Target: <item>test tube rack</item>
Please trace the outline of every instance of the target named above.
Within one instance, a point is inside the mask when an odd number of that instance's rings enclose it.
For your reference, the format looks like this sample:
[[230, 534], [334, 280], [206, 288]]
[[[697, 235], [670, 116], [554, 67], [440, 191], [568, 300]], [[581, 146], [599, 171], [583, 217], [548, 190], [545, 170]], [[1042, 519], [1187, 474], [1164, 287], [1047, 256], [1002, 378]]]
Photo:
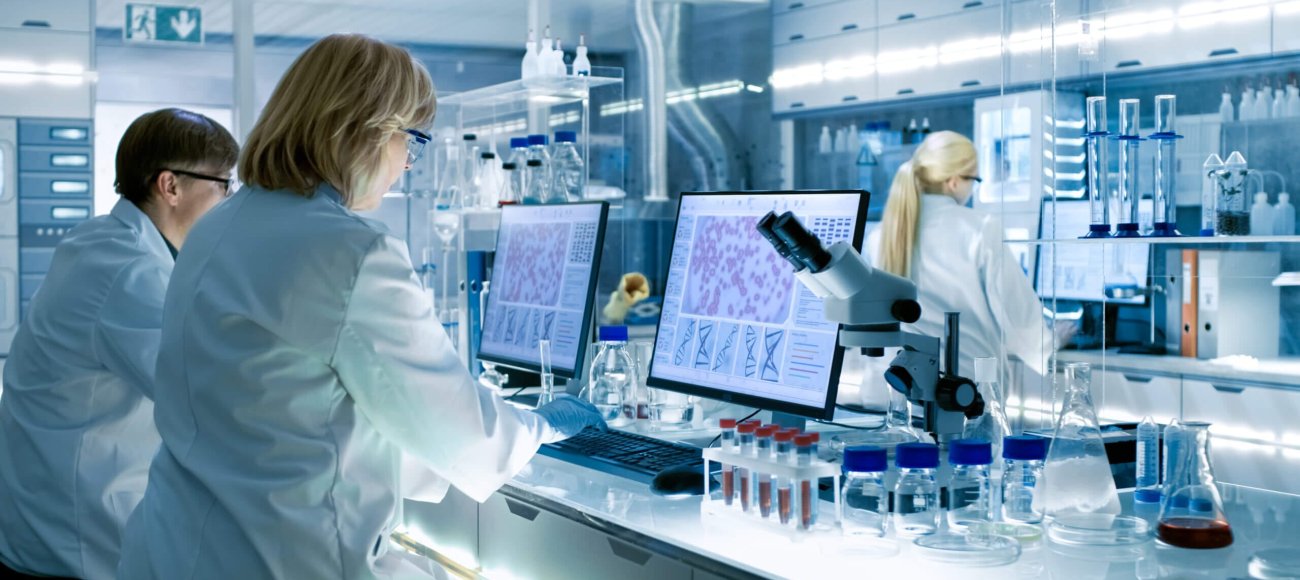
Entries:
[[[742, 454], [737, 451], [714, 447], [703, 450], [704, 466], [704, 495], [700, 511], [706, 516], [747, 524], [750, 529], [761, 529], [778, 534], [794, 537], [807, 534], [837, 530], [841, 512], [840, 478], [841, 466], [815, 458], [806, 466], [776, 461], [775, 457], [765, 458]], [[757, 507], [748, 513], [742, 511], [738, 503], [727, 507], [721, 496], [721, 487], [712, 483], [710, 475], [713, 462], [750, 470], [780, 479], [788, 479], [795, 482], [811, 481], [815, 490], [819, 479], [829, 477], [833, 479], [833, 511], [826, 513], [824, 509], [819, 517], [818, 525], [809, 530], [805, 530], [796, 525], [782, 525], [774, 505], [772, 517], [762, 518]]]

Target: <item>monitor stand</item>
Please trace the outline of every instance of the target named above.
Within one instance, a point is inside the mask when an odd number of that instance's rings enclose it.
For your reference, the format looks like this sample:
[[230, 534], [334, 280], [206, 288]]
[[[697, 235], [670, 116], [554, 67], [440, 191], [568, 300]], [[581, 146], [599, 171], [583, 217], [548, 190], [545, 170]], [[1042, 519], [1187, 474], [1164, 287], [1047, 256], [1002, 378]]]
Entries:
[[802, 431], [806, 430], [807, 421], [804, 417], [796, 415], [774, 411], [772, 413], [772, 423], [780, 426], [784, 428], [796, 428]]

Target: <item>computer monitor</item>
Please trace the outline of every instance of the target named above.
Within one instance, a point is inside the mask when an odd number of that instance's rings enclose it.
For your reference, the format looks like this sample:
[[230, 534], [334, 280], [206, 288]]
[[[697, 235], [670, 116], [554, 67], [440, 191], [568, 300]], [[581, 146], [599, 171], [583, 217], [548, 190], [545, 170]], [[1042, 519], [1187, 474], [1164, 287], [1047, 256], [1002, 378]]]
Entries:
[[838, 325], [823, 318], [822, 300], [797, 281], [791, 264], [779, 256], [755, 228], [756, 221], [768, 212], [792, 212], [826, 245], [845, 240], [860, 248], [870, 198], [866, 191], [777, 191], [773, 192], [685, 193], [681, 195], [660, 317], [648, 379], [649, 386], [814, 418], [829, 419], [833, 413], [843, 354], [838, 345]]
[[535, 372], [540, 372], [539, 340], [549, 339], [551, 344], [551, 369], [556, 377], [573, 378], [580, 374], [590, 333], [598, 266], [601, 259], [608, 207], [604, 201], [553, 205], [511, 205], [503, 207], [478, 353], [481, 360]]
[[[1040, 232], [1043, 240], [1058, 239], [1065, 242], [1041, 245], [1035, 284], [1038, 293], [1042, 298], [1086, 302], [1105, 302], [1115, 304], [1142, 305], [1145, 301], [1145, 289], [1148, 284], [1149, 244], [1140, 242], [1103, 244], [1083, 242], [1077, 239], [1087, 232], [1091, 219], [1088, 201], [1045, 200], [1043, 204]], [[1143, 223], [1149, 223], [1152, 201], [1146, 198], [1139, 205], [1139, 212], [1147, 214]]]

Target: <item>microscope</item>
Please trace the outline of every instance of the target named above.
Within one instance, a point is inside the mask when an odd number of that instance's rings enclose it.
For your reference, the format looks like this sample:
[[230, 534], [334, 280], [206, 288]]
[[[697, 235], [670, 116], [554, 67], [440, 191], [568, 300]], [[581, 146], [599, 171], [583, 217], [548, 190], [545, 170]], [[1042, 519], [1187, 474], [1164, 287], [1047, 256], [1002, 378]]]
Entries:
[[940, 444], [960, 437], [966, 420], [984, 414], [984, 403], [973, 381], [957, 375], [959, 313], [946, 313], [943, 357], [944, 367], [939, 369], [940, 343], [939, 338], [903, 331], [900, 324], [917, 322], [922, 314], [913, 281], [873, 268], [849, 243], [837, 242], [828, 249], [789, 212], [780, 215], [770, 212], [756, 223], [757, 229], [779, 254], [795, 268], [797, 279], [822, 300], [825, 318], [840, 324], [839, 341], [842, 347], [860, 349], [865, 356], [882, 357], [888, 347], [901, 347], [885, 374], [886, 383], [924, 410], [924, 428]]

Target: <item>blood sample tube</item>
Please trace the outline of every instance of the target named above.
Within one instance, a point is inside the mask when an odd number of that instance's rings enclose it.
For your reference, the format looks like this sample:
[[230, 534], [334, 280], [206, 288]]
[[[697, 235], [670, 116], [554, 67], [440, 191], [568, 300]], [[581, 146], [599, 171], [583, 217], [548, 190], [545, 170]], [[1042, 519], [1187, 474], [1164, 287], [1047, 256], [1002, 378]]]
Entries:
[[[791, 520], [793, 509], [793, 480], [788, 477], [778, 477], [777, 482], [777, 499], [779, 520], [782, 525], [788, 525]], [[774, 438], [777, 463], [786, 464], [793, 464], [794, 455], [793, 450], [793, 440], [798, 430], [784, 430], [775, 434]]]
[[[764, 472], [756, 471], [752, 473], [755, 481], [754, 487], [758, 494], [758, 503], [761, 517], [767, 518], [771, 515], [773, 500], [773, 484], [771, 475]], [[766, 425], [757, 430], [755, 453], [760, 460], [772, 461], [773, 437], [780, 428], [775, 425]]]
[[[755, 435], [758, 425], [750, 422], [739, 423], [737, 428], [738, 454], [743, 455], [753, 455], [755, 443]], [[735, 476], [738, 480], [740, 488], [739, 497], [742, 511], [750, 512], [753, 496], [753, 492], [750, 486], [750, 469], [738, 466], [735, 470]]]
[[[736, 433], [737, 423], [735, 419], [721, 419], [719, 423], [721, 428], [720, 445], [723, 450], [729, 452], [736, 452]], [[723, 498], [725, 505], [731, 506], [734, 500], [735, 492], [734, 466], [727, 463], [721, 463]]]
[[[816, 513], [817, 496], [815, 492], [816, 488], [816, 481], [809, 479], [801, 479], [797, 482], [796, 497], [798, 506], [799, 528], [806, 530], [811, 529], [816, 523], [817, 511]], [[796, 437], [794, 441], [796, 447], [795, 456], [795, 463], [799, 466], [806, 466], [810, 465], [814, 456], [815, 440], [812, 434], [803, 434]]]

